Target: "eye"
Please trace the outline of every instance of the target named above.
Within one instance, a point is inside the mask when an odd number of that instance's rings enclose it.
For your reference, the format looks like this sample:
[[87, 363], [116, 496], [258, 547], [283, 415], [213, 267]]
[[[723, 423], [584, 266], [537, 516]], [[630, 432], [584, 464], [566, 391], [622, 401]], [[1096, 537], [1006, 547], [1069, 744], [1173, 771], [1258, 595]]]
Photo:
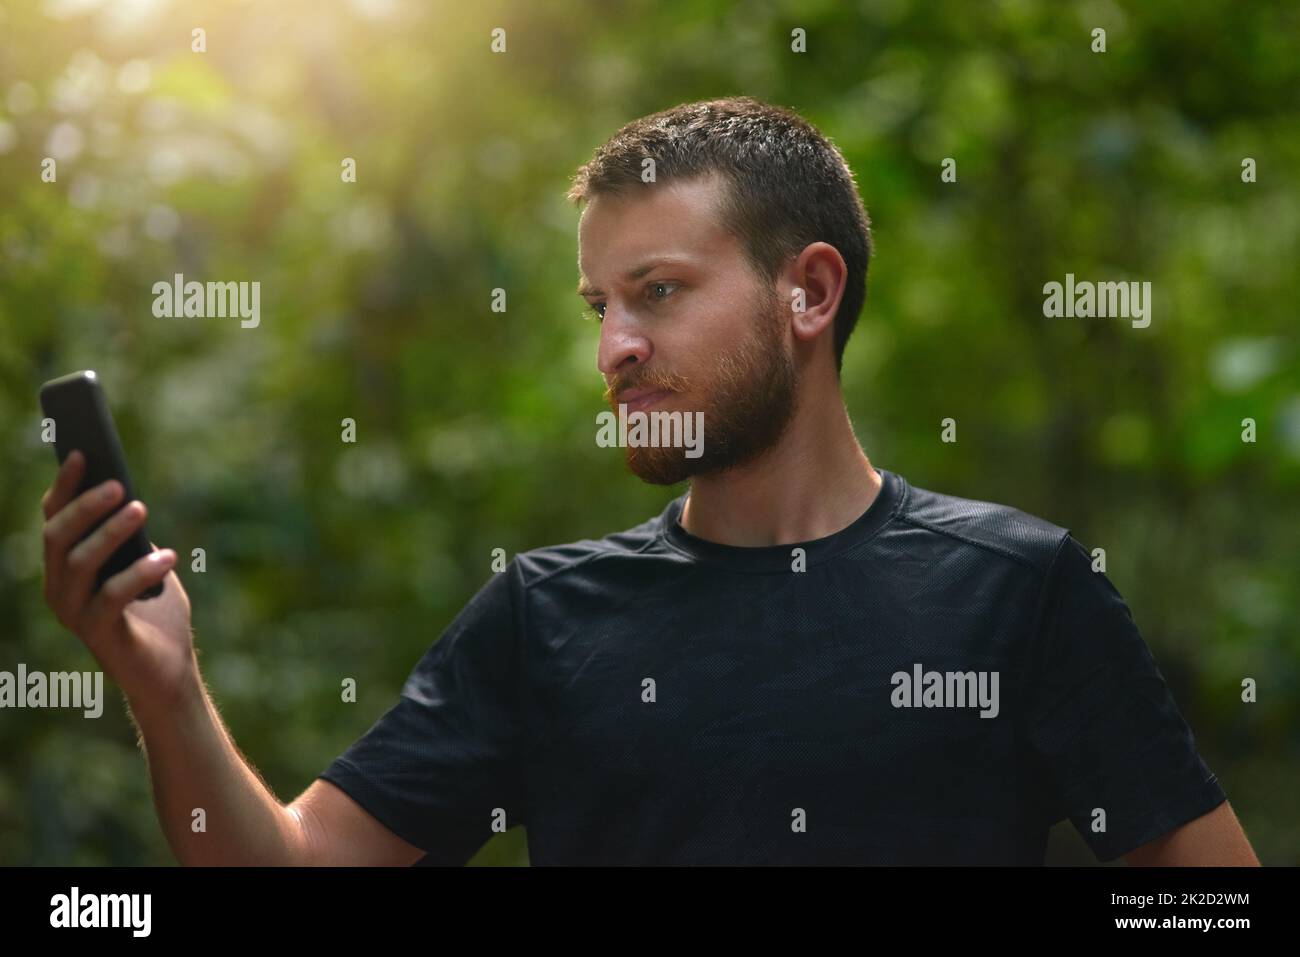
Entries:
[[647, 289], [650, 294], [652, 299], [656, 301], [664, 301], [671, 292], [661, 295], [657, 292], [662, 289], [674, 289], [680, 284], [666, 281], [656, 281], [649, 284]]
[[605, 303], [601, 302], [589, 304], [588, 311], [596, 317], [598, 321], [603, 321], [605, 307]]

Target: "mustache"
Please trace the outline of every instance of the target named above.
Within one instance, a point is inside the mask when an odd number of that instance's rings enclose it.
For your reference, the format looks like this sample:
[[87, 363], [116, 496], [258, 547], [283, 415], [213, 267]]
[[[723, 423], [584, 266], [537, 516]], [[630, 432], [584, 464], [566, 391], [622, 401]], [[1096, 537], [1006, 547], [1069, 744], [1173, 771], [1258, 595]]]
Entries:
[[628, 390], [639, 389], [664, 390], [674, 392], [686, 392], [689, 384], [684, 377], [667, 371], [646, 369], [636, 373], [620, 376], [608, 383], [604, 393], [604, 402], [613, 405], [618, 394]]

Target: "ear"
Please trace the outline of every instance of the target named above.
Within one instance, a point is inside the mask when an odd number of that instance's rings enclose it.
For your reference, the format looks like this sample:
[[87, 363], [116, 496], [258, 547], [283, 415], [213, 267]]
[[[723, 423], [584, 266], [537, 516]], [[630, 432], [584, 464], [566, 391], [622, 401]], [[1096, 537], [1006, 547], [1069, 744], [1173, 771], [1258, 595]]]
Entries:
[[809, 245], [796, 257], [788, 270], [789, 296], [787, 303], [793, 314], [792, 331], [797, 340], [811, 342], [832, 326], [847, 282], [847, 267], [836, 247], [824, 242], [816, 242]]

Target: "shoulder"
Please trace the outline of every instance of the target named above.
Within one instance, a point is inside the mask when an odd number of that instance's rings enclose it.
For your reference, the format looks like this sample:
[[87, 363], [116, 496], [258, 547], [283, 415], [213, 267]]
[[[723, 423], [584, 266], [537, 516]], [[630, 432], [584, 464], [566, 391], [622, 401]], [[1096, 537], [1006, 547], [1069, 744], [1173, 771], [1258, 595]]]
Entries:
[[667, 556], [671, 554], [663, 547], [660, 535], [663, 518], [660, 514], [630, 528], [608, 534], [598, 539], [585, 539], [531, 549], [518, 554], [515, 558], [520, 583], [526, 590], [580, 570], [590, 571], [596, 567], [624, 559], [633, 559], [650, 555]]
[[914, 529], [922, 529], [945, 539], [957, 548], [965, 548], [1000, 555], [1044, 572], [1050, 568], [1062, 547], [1070, 538], [1069, 529], [1011, 506], [950, 495], [908, 485], [905, 498], [895, 520]]

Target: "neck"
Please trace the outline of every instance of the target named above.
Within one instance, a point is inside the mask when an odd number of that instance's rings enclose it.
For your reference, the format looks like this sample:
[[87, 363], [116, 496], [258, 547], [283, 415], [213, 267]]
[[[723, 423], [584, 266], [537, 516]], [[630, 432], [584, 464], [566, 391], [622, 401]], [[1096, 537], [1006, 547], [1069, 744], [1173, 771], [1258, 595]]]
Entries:
[[820, 401], [802, 401], [781, 439], [759, 458], [740, 467], [691, 479], [689, 494], [679, 520], [683, 528], [696, 537], [721, 544], [745, 547], [760, 547], [809, 541], [832, 535], [858, 519], [875, 500], [882, 482], [856, 438], [838, 389]]

